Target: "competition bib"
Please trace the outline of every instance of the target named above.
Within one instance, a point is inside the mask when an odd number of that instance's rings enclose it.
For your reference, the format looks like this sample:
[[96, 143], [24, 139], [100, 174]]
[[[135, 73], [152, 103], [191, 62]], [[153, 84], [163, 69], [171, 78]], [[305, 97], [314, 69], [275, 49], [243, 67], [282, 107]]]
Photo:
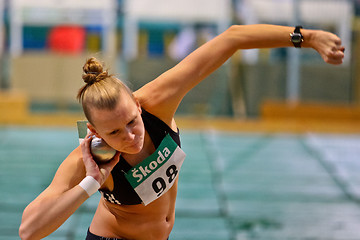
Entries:
[[173, 140], [170, 135], [167, 135], [153, 154], [131, 169], [125, 174], [126, 178], [142, 200], [145, 206], [160, 197], [172, 187], [178, 175], [186, 155], [178, 145]]

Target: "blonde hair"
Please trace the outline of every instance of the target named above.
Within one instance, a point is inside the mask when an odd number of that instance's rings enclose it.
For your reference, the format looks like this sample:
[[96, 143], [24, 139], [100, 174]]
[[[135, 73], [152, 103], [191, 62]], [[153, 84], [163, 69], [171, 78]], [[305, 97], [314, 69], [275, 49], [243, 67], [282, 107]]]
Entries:
[[83, 67], [83, 73], [82, 78], [86, 84], [78, 90], [77, 98], [82, 105], [84, 113], [89, 122], [92, 123], [92, 120], [90, 112], [90, 108], [100, 109], [113, 110], [116, 106], [118, 102], [120, 94], [125, 90], [132, 98], [133, 96], [131, 90], [122, 82], [113, 75], [108, 73], [108, 70], [104, 70], [102, 63], [95, 58], [91, 58], [86, 61]]

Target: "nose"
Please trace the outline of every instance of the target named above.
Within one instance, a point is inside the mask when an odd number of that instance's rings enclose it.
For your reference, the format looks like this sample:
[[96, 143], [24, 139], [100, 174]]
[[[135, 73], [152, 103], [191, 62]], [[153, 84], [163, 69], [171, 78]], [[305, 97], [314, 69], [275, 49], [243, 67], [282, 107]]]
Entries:
[[126, 127], [126, 131], [124, 132], [123, 139], [126, 142], [132, 142], [135, 138], [135, 134], [133, 130], [134, 129], [130, 127]]

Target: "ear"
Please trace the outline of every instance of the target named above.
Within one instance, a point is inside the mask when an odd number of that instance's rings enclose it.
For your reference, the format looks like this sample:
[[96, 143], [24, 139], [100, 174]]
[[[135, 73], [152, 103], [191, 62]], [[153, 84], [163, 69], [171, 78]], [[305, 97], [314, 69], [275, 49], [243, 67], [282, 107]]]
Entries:
[[87, 125], [88, 129], [93, 133], [94, 133], [96, 137], [101, 138], [98, 134], [96, 130], [93, 125], [91, 125], [88, 121]]
[[142, 111], [142, 110], [140, 102], [134, 97], [135, 102], [138, 109], [141, 115]]

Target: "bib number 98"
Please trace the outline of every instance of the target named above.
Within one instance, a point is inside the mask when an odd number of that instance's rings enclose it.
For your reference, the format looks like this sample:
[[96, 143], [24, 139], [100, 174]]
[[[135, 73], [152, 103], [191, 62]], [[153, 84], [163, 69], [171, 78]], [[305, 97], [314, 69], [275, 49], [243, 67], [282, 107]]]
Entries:
[[[155, 179], [152, 184], [153, 189], [157, 195], [158, 197], [163, 193], [167, 186], [167, 184], [163, 177], [159, 177]], [[166, 175], [168, 178], [166, 179], [169, 184], [171, 184], [174, 180], [176, 177], [178, 173], [178, 169], [177, 169], [176, 165], [170, 165], [166, 171]]]

